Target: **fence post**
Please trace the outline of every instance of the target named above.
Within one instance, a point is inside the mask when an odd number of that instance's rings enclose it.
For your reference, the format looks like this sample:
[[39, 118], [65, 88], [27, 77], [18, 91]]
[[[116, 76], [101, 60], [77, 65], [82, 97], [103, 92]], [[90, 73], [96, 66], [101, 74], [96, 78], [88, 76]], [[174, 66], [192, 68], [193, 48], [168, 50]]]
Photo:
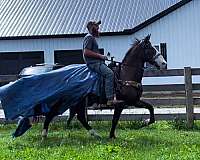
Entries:
[[194, 123], [194, 116], [193, 112], [194, 112], [193, 106], [193, 102], [192, 87], [192, 78], [191, 67], [184, 67], [184, 74], [185, 84], [185, 88], [186, 104], [186, 114], [187, 126], [188, 128], [192, 128]]

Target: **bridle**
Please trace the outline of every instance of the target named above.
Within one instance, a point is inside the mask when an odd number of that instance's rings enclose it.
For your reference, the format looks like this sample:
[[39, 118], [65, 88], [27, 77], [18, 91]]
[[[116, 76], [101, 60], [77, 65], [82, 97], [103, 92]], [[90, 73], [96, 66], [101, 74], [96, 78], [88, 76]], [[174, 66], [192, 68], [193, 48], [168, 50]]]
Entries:
[[[116, 63], [114, 64], [118, 63], [119, 65], [118, 64], [119, 69], [118, 67], [118, 72], [115, 72], [116, 75], [117, 73], [116, 80], [116, 81], [122, 85], [123, 86], [129, 86], [139, 89], [141, 89], [142, 85], [142, 84], [135, 81], [127, 81], [118, 79], [117, 77], [120, 77], [121, 68], [124, 67], [129, 67], [133, 68], [137, 67], [134, 65], [126, 64], [127, 63], [117, 61], [111, 60], [111, 63]], [[151, 46], [152, 47], [155, 49], [157, 54], [154, 55], [150, 61], [153, 62], [155, 62], [155, 58], [156, 60], [161, 54], [159, 52], [155, 47]], [[143, 48], [145, 53], [143, 54], [147, 54], [147, 50], [151, 48], [145, 46], [145, 45], [140, 46]], [[141, 45], [139, 44], [144, 43], [144, 41], [141, 42], [137, 45]], [[146, 68], [144, 67], [141, 69], [143, 70]]]
[[161, 53], [153, 46], [152, 46], [156, 51], [157, 54], [154, 55], [151, 61], [154, 62], [155, 62], [156, 59], [160, 56], [161, 56]]

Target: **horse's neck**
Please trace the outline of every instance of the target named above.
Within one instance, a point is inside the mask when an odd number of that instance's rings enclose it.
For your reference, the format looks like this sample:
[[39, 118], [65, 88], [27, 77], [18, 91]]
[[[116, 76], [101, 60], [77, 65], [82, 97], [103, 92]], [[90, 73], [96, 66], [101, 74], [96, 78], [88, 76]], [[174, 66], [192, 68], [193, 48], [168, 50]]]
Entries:
[[144, 64], [141, 51], [142, 53], [141, 47], [136, 47], [138, 48], [133, 47], [135, 48], [130, 49], [126, 55], [122, 62], [122, 65], [120, 73], [120, 79], [127, 81], [135, 81], [139, 83], [141, 83], [143, 75], [144, 69]]

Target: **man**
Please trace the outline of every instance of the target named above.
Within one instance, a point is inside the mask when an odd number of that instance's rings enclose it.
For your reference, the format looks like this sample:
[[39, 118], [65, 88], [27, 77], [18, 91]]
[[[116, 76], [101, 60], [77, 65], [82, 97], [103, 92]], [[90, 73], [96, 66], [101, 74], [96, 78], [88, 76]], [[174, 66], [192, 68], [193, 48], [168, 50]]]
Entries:
[[111, 105], [117, 102], [118, 101], [114, 100], [113, 87], [114, 74], [112, 70], [105, 64], [105, 60], [109, 59], [104, 55], [100, 53], [96, 39], [97, 38], [99, 37], [99, 26], [101, 23], [101, 21], [96, 22], [94, 21], [89, 21], [87, 24], [87, 28], [89, 32], [84, 38], [83, 43], [83, 54], [84, 60], [86, 63], [89, 69], [90, 69], [98, 73], [105, 78], [105, 89], [107, 101], [107, 105]]

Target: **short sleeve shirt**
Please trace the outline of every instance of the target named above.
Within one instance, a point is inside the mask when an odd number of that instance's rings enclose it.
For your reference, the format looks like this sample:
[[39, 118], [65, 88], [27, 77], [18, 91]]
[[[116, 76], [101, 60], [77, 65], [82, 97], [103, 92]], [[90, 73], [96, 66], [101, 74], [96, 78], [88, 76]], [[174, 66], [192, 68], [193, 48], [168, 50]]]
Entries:
[[[83, 43], [83, 50], [86, 49], [88, 49], [94, 52], [99, 53], [101, 54], [99, 50], [98, 44], [97, 43], [95, 37], [88, 33], [84, 38]], [[83, 55], [84, 61], [88, 64], [92, 63], [101, 62], [102, 62], [102, 60], [94, 58], [84, 56], [84, 53]]]

